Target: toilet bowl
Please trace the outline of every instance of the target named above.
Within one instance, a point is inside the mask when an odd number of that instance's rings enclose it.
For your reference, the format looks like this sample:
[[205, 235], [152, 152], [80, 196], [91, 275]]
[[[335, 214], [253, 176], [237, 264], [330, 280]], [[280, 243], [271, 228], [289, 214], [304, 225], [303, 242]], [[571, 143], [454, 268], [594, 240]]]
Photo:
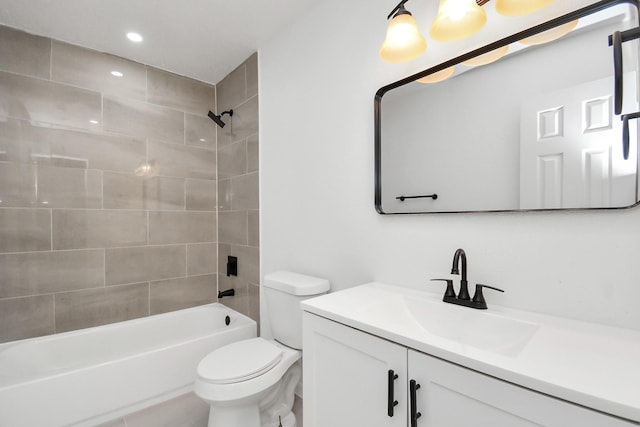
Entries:
[[271, 314], [267, 316], [271, 322], [274, 339], [256, 338], [236, 342], [220, 348], [207, 355], [198, 366], [194, 392], [210, 405], [209, 427], [296, 427], [296, 420], [292, 410], [296, 389], [301, 377], [300, 363], [302, 342], [300, 301], [326, 293], [329, 289], [329, 282], [323, 279], [287, 272], [275, 272], [265, 276], [263, 286], [267, 308]]

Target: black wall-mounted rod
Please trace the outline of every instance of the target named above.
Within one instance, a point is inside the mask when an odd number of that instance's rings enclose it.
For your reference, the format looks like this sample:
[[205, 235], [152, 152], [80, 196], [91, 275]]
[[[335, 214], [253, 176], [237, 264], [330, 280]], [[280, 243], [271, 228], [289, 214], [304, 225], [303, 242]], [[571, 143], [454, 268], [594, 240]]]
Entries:
[[437, 194], [432, 194], [430, 195], [425, 195], [409, 196], [405, 196], [403, 195], [396, 197], [396, 200], [400, 200], [402, 202], [406, 200], [406, 199], [410, 199], [429, 198], [435, 200], [439, 197], [438, 196]]
[[622, 43], [632, 40], [640, 38], [640, 27], [638, 27], [621, 32], [617, 31], [615, 32], [608, 37], [609, 46], [613, 46], [614, 72], [614, 113], [617, 115], [621, 114], [623, 101], [623, 62]]
[[620, 116], [623, 123], [623, 157], [626, 161], [629, 156], [629, 126], [628, 121], [631, 119], [636, 119], [640, 118], [640, 112], [635, 112], [637, 113], [625, 114]]

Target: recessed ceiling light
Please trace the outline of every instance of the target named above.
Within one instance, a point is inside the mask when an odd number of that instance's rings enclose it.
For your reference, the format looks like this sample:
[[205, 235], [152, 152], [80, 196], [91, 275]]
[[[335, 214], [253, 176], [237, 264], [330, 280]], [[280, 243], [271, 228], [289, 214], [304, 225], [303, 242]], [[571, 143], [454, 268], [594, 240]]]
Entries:
[[200, 142], [206, 142], [206, 139], [202, 138], [200, 138]]
[[116, 77], [123, 77], [123, 73], [119, 71], [115, 70], [113, 71], [111, 71], [111, 75], [115, 76]]
[[134, 32], [129, 32], [128, 34], [127, 32], [127, 37], [130, 41], [138, 43], [143, 41], [143, 37], [139, 34]]
[[90, 120], [89, 122], [92, 124], [97, 124], [100, 123], [96, 120]]

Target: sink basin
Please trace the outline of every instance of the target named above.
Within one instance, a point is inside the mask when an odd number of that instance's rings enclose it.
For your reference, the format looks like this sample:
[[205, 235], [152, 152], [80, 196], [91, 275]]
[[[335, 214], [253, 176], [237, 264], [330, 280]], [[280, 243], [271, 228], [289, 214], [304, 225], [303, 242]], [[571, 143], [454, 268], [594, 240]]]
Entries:
[[537, 324], [499, 315], [486, 311], [457, 306], [429, 299], [417, 298], [404, 295], [402, 299], [407, 312], [424, 331], [430, 334], [465, 345], [511, 357], [517, 356], [535, 333], [538, 328]]
[[352, 300], [348, 299], [345, 308], [352, 316], [366, 324], [385, 326], [401, 334], [412, 336], [419, 340], [444, 339], [443, 344], [463, 352], [467, 346], [508, 357], [516, 357], [524, 348], [539, 328], [538, 324], [503, 314], [494, 309], [480, 310], [446, 303], [429, 295], [411, 291], [395, 292], [379, 287], [368, 289], [366, 295], [359, 294], [357, 299]]

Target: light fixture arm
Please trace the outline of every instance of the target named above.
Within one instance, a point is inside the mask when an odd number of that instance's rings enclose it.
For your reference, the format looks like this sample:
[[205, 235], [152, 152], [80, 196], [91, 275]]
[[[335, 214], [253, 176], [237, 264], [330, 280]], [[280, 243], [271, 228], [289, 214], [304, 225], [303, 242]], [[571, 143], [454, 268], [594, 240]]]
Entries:
[[[410, 0], [401, 0], [399, 4], [395, 6], [395, 8], [391, 11], [387, 17], [387, 20], [391, 19], [396, 13], [396, 12], [403, 13], [410, 13], [404, 9], [404, 4]], [[482, 6], [490, 1], [491, 0], [476, 0], [476, 3], [480, 6]]]
[[397, 15], [395, 14], [411, 14], [404, 8], [404, 4], [410, 0], [401, 0], [389, 14], [387, 17], [387, 21], [393, 17]]

